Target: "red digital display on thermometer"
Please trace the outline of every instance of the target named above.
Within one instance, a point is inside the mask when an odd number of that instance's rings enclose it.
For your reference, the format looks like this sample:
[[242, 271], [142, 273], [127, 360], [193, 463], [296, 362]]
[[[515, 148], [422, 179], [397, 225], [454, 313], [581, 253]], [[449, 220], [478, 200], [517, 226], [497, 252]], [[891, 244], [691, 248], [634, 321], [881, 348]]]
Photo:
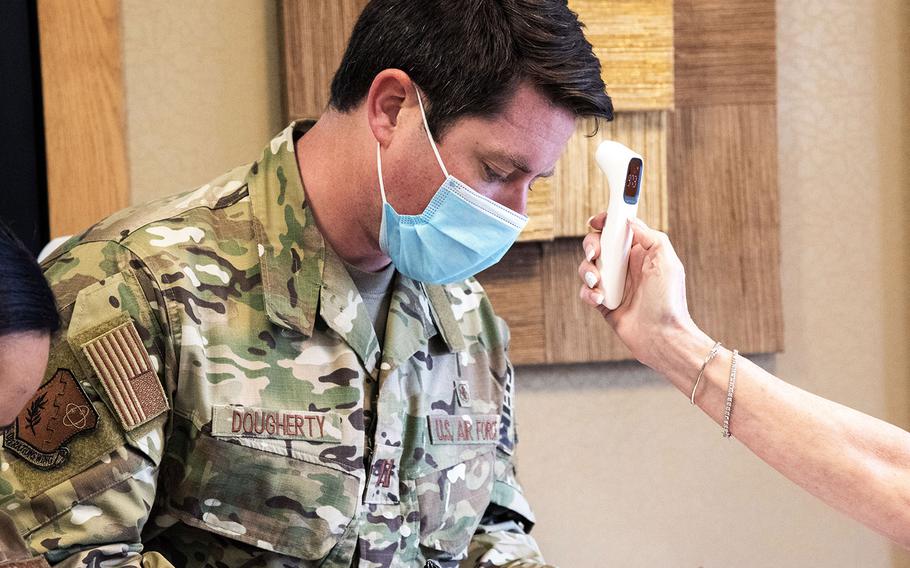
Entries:
[[641, 183], [641, 172], [643, 164], [641, 159], [633, 158], [629, 162], [625, 183], [624, 192], [624, 200], [629, 203], [635, 203], [639, 194]]

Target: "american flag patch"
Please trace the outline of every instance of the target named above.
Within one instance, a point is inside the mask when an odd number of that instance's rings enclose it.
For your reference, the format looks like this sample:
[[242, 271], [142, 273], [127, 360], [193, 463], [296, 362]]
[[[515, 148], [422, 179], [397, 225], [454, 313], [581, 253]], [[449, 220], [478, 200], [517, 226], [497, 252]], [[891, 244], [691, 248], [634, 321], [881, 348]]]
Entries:
[[132, 430], [146, 423], [166, 411], [169, 407], [165, 394], [151, 364], [150, 358], [136, 330], [134, 323], [130, 320], [83, 345], [82, 350], [92, 365], [111, 401], [114, 409], [125, 429]]

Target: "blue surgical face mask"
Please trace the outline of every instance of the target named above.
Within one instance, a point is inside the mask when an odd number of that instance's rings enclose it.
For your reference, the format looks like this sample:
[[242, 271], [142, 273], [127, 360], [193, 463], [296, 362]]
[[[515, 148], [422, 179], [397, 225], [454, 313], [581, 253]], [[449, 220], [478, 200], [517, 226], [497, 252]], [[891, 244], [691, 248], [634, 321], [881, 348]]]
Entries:
[[421, 215], [399, 215], [389, 203], [386, 197], [382, 174], [380, 146], [377, 142], [377, 167], [383, 206], [379, 243], [383, 252], [389, 256], [397, 270], [412, 279], [431, 284], [446, 284], [463, 280], [480, 272], [499, 261], [515, 241], [527, 222], [528, 218], [480, 194], [447, 172], [428, 126], [419, 91], [417, 97], [424, 124], [432, 149], [446, 178]]

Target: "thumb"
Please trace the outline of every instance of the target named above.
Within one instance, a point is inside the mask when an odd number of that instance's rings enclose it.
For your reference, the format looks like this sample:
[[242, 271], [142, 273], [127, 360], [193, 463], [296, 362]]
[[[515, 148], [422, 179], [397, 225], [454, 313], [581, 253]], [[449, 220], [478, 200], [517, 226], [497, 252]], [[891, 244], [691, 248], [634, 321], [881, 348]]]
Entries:
[[660, 240], [660, 232], [650, 228], [644, 222], [637, 218], [630, 218], [628, 222], [633, 234], [632, 244], [633, 248], [637, 244], [641, 245], [644, 250], [648, 250]]

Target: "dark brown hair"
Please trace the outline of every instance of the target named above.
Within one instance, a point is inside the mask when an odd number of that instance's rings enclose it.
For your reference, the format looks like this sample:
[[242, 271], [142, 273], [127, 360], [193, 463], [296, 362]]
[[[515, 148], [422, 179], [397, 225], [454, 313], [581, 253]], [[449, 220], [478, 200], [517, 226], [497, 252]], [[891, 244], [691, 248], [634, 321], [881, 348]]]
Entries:
[[501, 111], [519, 83], [525, 81], [534, 85], [555, 104], [582, 116], [592, 116], [612, 121], [613, 108], [601, 76], [601, 66], [583, 32], [583, 26], [564, 0], [372, 0], [362, 12], [354, 28], [342, 61], [332, 81], [330, 105], [341, 112], [347, 112], [358, 106], [367, 94], [375, 76], [384, 69], [402, 69], [424, 91], [428, 100], [428, 121], [434, 136], [440, 139], [446, 127], [461, 116], [492, 116]]

